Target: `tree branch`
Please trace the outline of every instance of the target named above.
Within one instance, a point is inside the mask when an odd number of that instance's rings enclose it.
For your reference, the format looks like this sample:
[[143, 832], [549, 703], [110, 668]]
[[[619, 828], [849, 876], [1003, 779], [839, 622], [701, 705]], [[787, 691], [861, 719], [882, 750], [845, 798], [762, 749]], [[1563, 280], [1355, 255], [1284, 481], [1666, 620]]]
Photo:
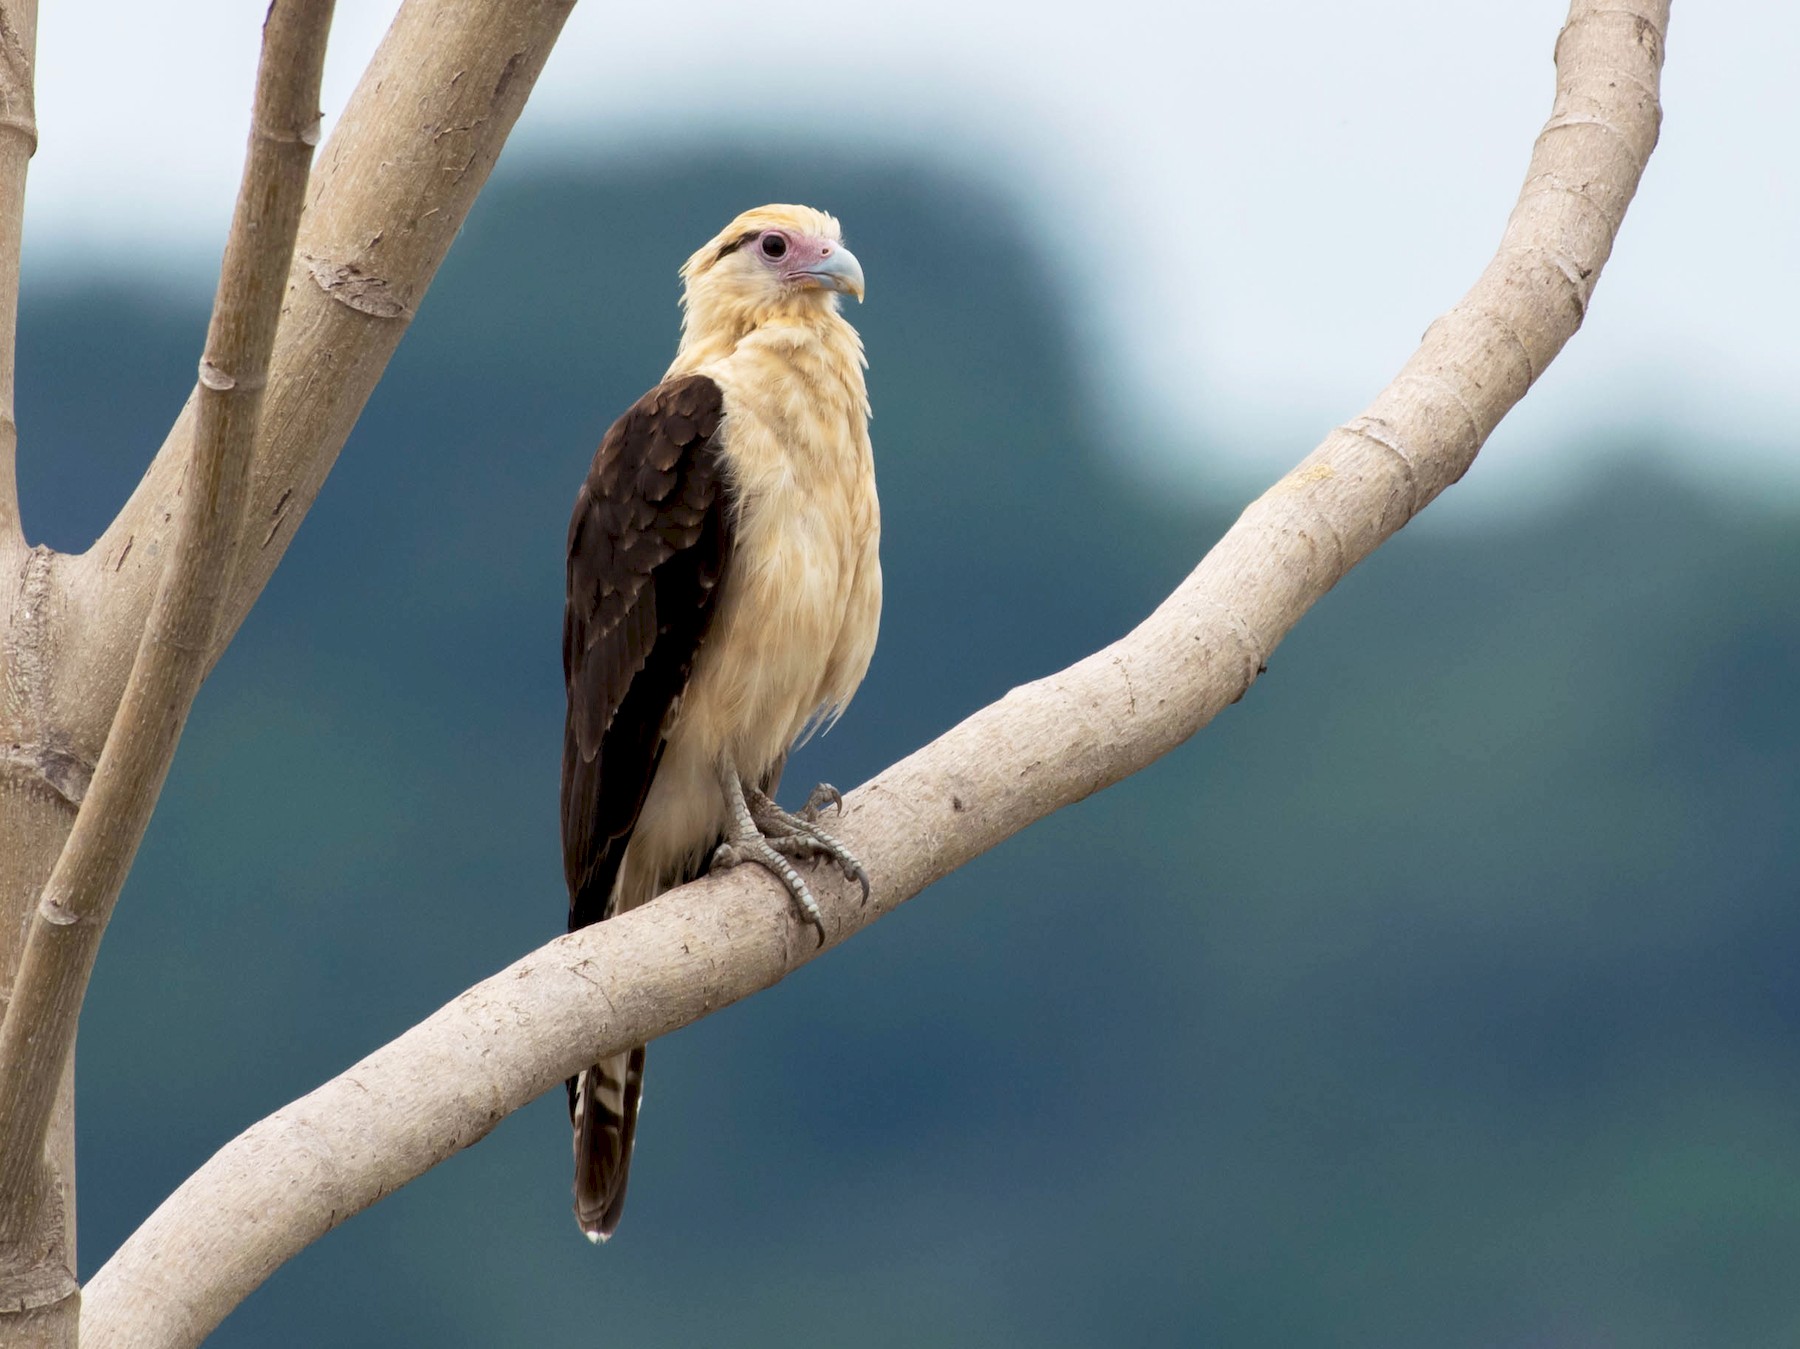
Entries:
[[[288, 281], [287, 307], [270, 368], [264, 415], [255, 450], [247, 529], [236, 551], [221, 621], [212, 639], [209, 666], [233, 636], [290, 543], [452, 243], [526, 101], [574, 0], [405, 0], [319, 158]], [[129, 502], [67, 579], [72, 601], [85, 616], [74, 624], [60, 710], [75, 743], [98, 747], [128, 672], [119, 655], [120, 634], [138, 632], [147, 613], [168, 539], [167, 512], [179, 493], [195, 430], [191, 398]]]
[[36, 0], [5, 0], [0, 5], [0, 569], [10, 573], [24, 547], [16, 480], [15, 353], [23, 213], [27, 168], [37, 140], [34, 91]]
[[30, 920], [25, 949], [0, 1034], [0, 1243], [19, 1240], [43, 1191], [41, 1154], [56, 1092], [73, 1048], [77, 1019], [99, 940], [147, 825], [208, 661], [243, 523], [254, 439], [319, 120], [319, 89], [333, 0], [274, 0], [266, 20], [247, 158], [200, 370], [194, 450], [187, 467], [172, 555], [165, 566], [125, 694], [74, 827]]
[[[203, 637], [202, 673], [215, 660], [278, 563], [494, 161], [574, 0], [406, 0], [315, 175], [266, 386], [249, 476], [250, 521], [215, 569], [225, 592], [217, 620]], [[24, 548], [16, 496], [10, 394], [0, 417], [0, 579], [10, 586], [0, 610], [0, 1003], [11, 1001], [14, 977], [40, 913], [34, 912], [65, 847], [132, 676], [169, 559], [178, 553], [186, 487], [202, 483], [194, 462], [203, 394], [198, 387], [132, 499], [96, 546], [80, 557]], [[0, 1341], [36, 1344], [75, 1342], [72, 1075], [64, 1073], [30, 1206], [8, 1181], [0, 1193]], [[36, 24], [34, 0], [0, 0], [0, 272], [15, 259], [24, 158], [19, 133], [30, 131], [30, 57]], [[22, 1095], [8, 1106], [7, 1135], [36, 1132], [41, 1100]], [[10, 340], [17, 275], [0, 279], [0, 319]], [[20, 1023], [7, 1062], [33, 1049]], [[251, 388], [239, 369], [215, 362], [241, 389]], [[139, 834], [125, 830], [126, 858]], [[72, 1004], [54, 1014], [71, 1025]], [[3, 388], [12, 385], [9, 346]]]
[[[1176, 592], [1129, 636], [1061, 673], [1013, 691], [851, 795], [841, 836], [869, 862], [877, 885], [866, 907], [821, 872], [814, 879], [835, 944], [1029, 823], [1126, 777], [1181, 743], [1246, 692], [1283, 636], [1320, 595], [1466, 471], [1487, 435], [1576, 330], [1657, 135], [1667, 0], [1575, 0], [1558, 45], [1558, 95], [1496, 257], [1464, 299], [1431, 327], [1415, 355], [1367, 411], [1338, 430], [1249, 509]], [[193, 1346], [273, 1270], [325, 1231], [484, 1135], [502, 1118], [590, 1061], [665, 1033], [769, 986], [817, 954], [779, 886], [751, 867], [689, 886], [644, 908], [557, 940], [473, 988], [411, 1031], [226, 1145], [147, 1220], [90, 1282], [81, 1330], [93, 1349]]]

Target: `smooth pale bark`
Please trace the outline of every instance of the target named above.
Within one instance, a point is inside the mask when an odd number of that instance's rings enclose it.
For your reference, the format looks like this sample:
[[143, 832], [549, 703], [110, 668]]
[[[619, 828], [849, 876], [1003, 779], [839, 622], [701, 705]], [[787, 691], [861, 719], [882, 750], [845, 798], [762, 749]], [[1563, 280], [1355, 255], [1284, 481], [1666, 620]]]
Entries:
[[[74, 812], [46, 779], [56, 768], [49, 746], [31, 730], [48, 671], [36, 658], [49, 604], [44, 570], [26, 550], [15, 473], [15, 347], [23, 212], [28, 163], [36, 147], [34, 76], [37, 6], [35, 0], [0, 0], [0, 1001], [5, 1001], [23, 951], [26, 914], [53, 866]], [[75, 1243], [72, 1075], [63, 1076], [51, 1101], [49, 1138], [41, 1151], [53, 1182], [39, 1198], [35, 1221], [9, 1245], [0, 1242], [0, 1338], [9, 1345], [54, 1346], [74, 1344]]]
[[[1252, 505], [1177, 591], [1129, 636], [1059, 674], [1015, 690], [850, 795], [840, 836], [869, 863], [876, 887], [869, 903], [822, 871], [813, 876], [833, 945], [1031, 822], [1124, 778], [1176, 747], [1247, 691], [1285, 633], [1337, 580], [1465, 472], [1488, 434], [1576, 330], [1659, 131], [1658, 85], [1669, 8], [1663, 0], [1576, 0], [1557, 47], [1558, 93], [1497, 255], [1468, 294], [1434, 325], [1389, 388]], [[557, 940], [478, 985], [401, 1037], [227, 1144], [136, 1232], [90, 1282], [82, 1325], [90, 1347], [156, 1349], [194, 1345], [273, 1270], [319, 1235], [484, 1135], [503, 1117], [594, 1059], [672, 1030], [770, 985], [817, 954], [811, 932], [770, 877], [748, 867], [686, 887], [637, 911]]]
[[[262, 432], [258, 437], [246, 535], [236, 557], [213, 658], [223, 650], [269, 579], [403, 335], [526, 101], [574, 0], [406, 0], [317, 161], [288, 283], [287, 304], [270, 369]], [[192, 449], [194, 405], [191, 398], [136, 491], [100, 540], [59, 578], [72, 606], [54, 712], [77, 744], [97, 752], [123, 688], [131, 647], [148, 611], [170, 535], [169, 514]]]
[[23, 546], [15, 472], [16, 423], [14, 417], [15, 363], [14, 358], [24, 197], [29, 159], [35, 151], [37, 136], [34, 102], [35, 33], [37, 17], [35, 0], [5, 0], [0, 5], [0, 575], [17, 567]]
[[242, 526], [254, 441], [287, 271], [320, 119], [319, 94], [332, 0], [276, 0], [267, 19], [246, 163], [200, 370], [196, 438], [175, 516], [173, 544], [110, 736], [69, 837], [30, 918], [25, 946], [0, 1033], [0, 1246], [16, 1246], [33, 1226], [44, 1192], [59, 1184], [40, 1161], [55, 1096], [73, 1049], [77, 1020], [101, 934], [137, 851], [201, 680]]
[[[258, 278], [286, 301], [253, 444], [247, 527], [216, 574], [224, 587], [220, 614], [200, 652], [208, 669], [259, 594], [332, 464], [513, 126], [574, 0], [407, 0], [315, 169], [293, 266]], [[127, 689], [169, 558], [177, 554], [183, 494], [193, 477], [200, 406], [198, 387], [130, 502], [93, 548], [78, 557], [25, 545], [14, 475], [11, 357], [25, 163], [33, 141], [31, 65], [36, 9], [28, 0], [0, 0], [0, 331], [5, 339], [0, 412], [0, 996], [12, 1011], [14, 984], [41, 895], [64, 850]], [[64, 1074], [41, 1151], [7, 1151], [36, 1172], [21, 1233], [22, 1191], [0, 1191], [0, 1219], [16, 1239], [0, 1242], [0, 1345], [71, 1344], [75, 1335], [72, 1087]], [[134, 774], [124, 809], [96, 812], [95, 828], [110, 836], [102, 853], [130, 853], [139, 832], [124, 816], [147, 813], [161, 774]], [[33, 1069], [29, 1098], [0, 1113], [34, 1121], [43, 1113], [42, 1073]], [[52, 978], [57, 1019], [70, 1023], [80, 983]], [[26, 1035], [14, 1038], [14, 1055], [38, 1051]]]

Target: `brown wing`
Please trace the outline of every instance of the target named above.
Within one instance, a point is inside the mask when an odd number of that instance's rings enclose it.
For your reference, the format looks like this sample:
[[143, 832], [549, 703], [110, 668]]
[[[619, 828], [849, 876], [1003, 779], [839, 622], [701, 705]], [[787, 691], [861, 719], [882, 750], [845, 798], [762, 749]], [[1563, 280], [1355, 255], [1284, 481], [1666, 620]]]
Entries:
[[646, 394], [608, 430], [578, 496], [569, 532], [563, 666], [568, 696], [562, 781], [562, 829], [571, 931], [611, 916], [613, 883], [659, 762], [666, 714], [684, 687], [713, 616], [731, 547], [728, 492], [719, 432], [723, 411], [721, 389], [709, 378], [692, 376], [666, 382]]

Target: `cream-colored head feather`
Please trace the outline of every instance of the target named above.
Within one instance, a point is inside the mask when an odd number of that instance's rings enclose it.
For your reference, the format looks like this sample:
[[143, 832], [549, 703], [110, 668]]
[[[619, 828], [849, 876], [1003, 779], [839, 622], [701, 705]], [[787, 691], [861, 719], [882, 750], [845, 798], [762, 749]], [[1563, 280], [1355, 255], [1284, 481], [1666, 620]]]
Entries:
[[775, 320], [802, 321], [837, 319], [840, 294], [863, 298], [863, 277], [859, 262], [845, 246], [837, 219], [807, 206], [776, 204], [745, 211], [693, 254], [683, 267], [683, 351], [700, 346], [727, 349], [753, 329]]

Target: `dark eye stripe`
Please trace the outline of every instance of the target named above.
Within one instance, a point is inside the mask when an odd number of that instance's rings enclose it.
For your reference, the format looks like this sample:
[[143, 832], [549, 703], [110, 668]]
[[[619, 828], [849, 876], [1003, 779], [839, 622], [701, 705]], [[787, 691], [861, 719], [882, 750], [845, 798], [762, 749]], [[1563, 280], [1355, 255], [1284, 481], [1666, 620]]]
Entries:
[[760, 231], [753, 231], [744, 234], [722, 246], [715, 255], [714, 259], [715, 263], [735, 252], [751, 241], [759, 237]]

